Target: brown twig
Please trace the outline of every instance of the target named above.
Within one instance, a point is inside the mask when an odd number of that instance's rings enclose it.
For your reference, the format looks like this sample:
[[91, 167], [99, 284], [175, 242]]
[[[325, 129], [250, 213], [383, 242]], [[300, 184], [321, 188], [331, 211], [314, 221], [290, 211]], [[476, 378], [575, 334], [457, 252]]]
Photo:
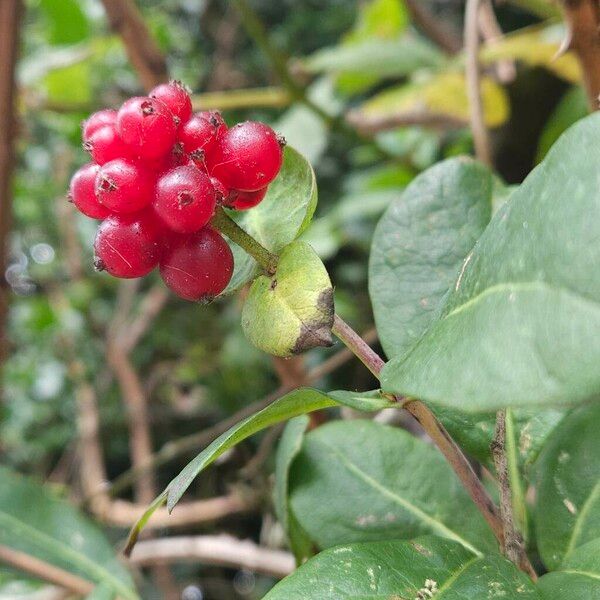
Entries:
[[383, 131], [400, 127], [419, 126], [436, 130], [450, 130], [464, 127], [467, 123], [465, 120], [447, 115], [435, 113], [427, 111], [420, 111], [406, 112], [373, 117], [364, 114], [359, 110], [351, 110], [346, 113], [346, 121], [363, 135], [371, 136]]
[[485, 123], [484, 110], [480, 86], [480, 71], [478, 59], [479, 43], [479, 12], [482, 0], [467, 0], [465, 11], [464, 38], [466, 76], [469, 105], [470, 124], [474, 142], [476, 157], [484, 164], [491, 165], [491, 156], [488, 133]]
[[133, 564], [142, 566], [154, 564], [158, 562], [177, 562], [190, 561], [249, 570], [279, 578], [283, 578], [294, 570], [296, 564], [293, 557], [289, 552], [262, 547], [249, 540], [239, 540], [228, 535], [208, 536], [177, 537], [149, 540], [138, 542], [130, 559]]
[[416, 26], [430, 39], [447, 53], [452, 55], [458, 53], [461, 48], [461, 44], [460, 37], [456, 35], [444, 25], [440, 19], [430, 13], [423, 4], [423, 0], [405, 0], [406, 5]]
[[125, 352], [131, 352], [151, 326], [164, 307], [168, 300], [170, 295], [168, 289], [159, 283], [150, 289], [141, 301], [137, 314], [126, 328], [126, 333], [120, 341], [122, 347]]
[[[497, 20], [496, 15], [491, 0], [484, 0], [479, 11], [479, 28], [482, 36], [489, 46], [493, 46], [505, 37]], [[507, 59], [503, 59], [496, 62], [496, 72], [498, 80], [503, 83], [508, 83], [513, 81], [516, 76], [516, 67], [514, 61]]]
[[582, 68], [584, 85], [587, 93], [590, 109], [595, 110], [599, 109], [598, 98], [600, 91], [600, 9], [597, 0], [562, 0], [564, 17], [568, 30], [568, 37], [563, 46], [564, 50], [572, 49], [576, 53]]
[[15, 68], [18, 51], [22, 5], [20, 0], [3, 0], [0, 4], [0, 366], [7, 355], [8, 343], [6, 329], [6, 322], [9, 300], [9, 287], [4, 275], [7, 264], [7, 242], [12, 220], [12, 193], [11, 184], [14, 161], [14, 142], [16, 130], [15, 89]]
[[155, 41], [152, 37], [136, 5], [134, 0], [102, 0], [106, 12], [112, 29], [119, 34], [122, 39], [127, 54], [134, 69], [137, 73], [145, 90], [148, 91], [157, 85], [168, 80], [168, 74], [166, 61]]
[[515, 525], [513, 510], [513, 500], [510, 480], [506, 446], [506, 410], [497, 411], [495, 433], [491, 446], [492, 454], [500, 491], [500, 510], [503, 526], [503, 542], [501, 549], [509, 560], [524, 570], [536, 581], [537, 576], [527, 557], [523, 538]]
[[86, 596], [94, 590], [95, 584], [89, 581], [53, 565], [28, 554], [15, 550], [0, 544], [0, 562], [25, 572], [39, 579], [59, 586], [76, 594]]

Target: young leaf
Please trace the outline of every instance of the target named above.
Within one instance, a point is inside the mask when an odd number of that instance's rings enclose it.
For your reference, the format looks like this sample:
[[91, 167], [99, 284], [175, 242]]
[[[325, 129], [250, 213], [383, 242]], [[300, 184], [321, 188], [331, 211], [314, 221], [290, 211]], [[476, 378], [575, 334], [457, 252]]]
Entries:
[[332, 422], [310, 432], [305, 436], [302, 450], [295, 460], [290, 473], [290, 505], [300, 524], [321, 549], [339, 544], [399, 538], [407, 539], [419, 535], [431, 533], [457, 541], [474, 553], [492, 550], [497, 547], [491, 532], [446, 462], [434, 448], [404, 431], [365, 420]]
[[465, 262], [457, 280], [445, 301], [439, 317], [420, 340], [406, 355], [392, 359], [382, 371], [382, 386], [385, 391], [471, 411], [484, 411], [509, 406], [523, 406], [571, 404], [595, 398], [600, 391], [600, 372], [597, 367], [600, 357], [600, 278], [592, 266], [600, 264], [600, 246], [597, 242], [600, 220], [600, 194], [597, 182], [600, 159], [600, 115], [591, 115], [567, 131], [544, 160], [499, 210]]
[[546, 574], [537, 583], [543, 600], [590, 600], [594, 598], [600, 598], [600, 537], [577, 548], [561, 565], [558, 571]]
[[98, 584], [102, 584], [123, 599], [138, 599], [130, 574], [117, 559], [112, 547], [98, 528], [70, 505], [58, 499], [45, 488], [32, 480], [18, 474], [0, 465], [0, 544], [25, 553]]
[[338, 600], [356, 599], [385, 600], [425, 600], [430, 598], [467, 599], [540, 600], [532, 581], [511, 563], [499, 555], [478, 557], [456, 542], [429, 536], [409, 541], [398, 540], [351, 544], [329, 549], [317, 555], [279, 583], [265, 596], [264, 600]]
[[289, 470], [296, 456], [300, 452], [304, 435], [309, 424], [309, 418], [304, 414], [289, 421], [285, 428], [278, 446], [276, 455], [275, 474], [274, 502], [276, 514], [288, 538], [290, 546], [299, 565], [304, 559], [310, 556], [312, 543], [310, 539], [302, 529], [291, 511], [288, 492], [289, 482]]
[[549, 569], [557, 569], [563, 560], [570, 560], [571, 555], [579, 546], [600, 536], [600, 461], [600, 439], [598, 435], [598, 424], [600, 420], [600, 405], [580, 407], [567, 416], [551, 436], [539, 457], [536, 469], [538, 483], [534, 513], [538, 547], [543, 560]]
[[281, 253], [275, 275], [271, 277], [261, 275], [252, 284], [242, 312], [242, 326], [247, 337], [258, 348], [274, 356], [288, 357], [318, 346], [329, 346], [333, 344], [331, 329], [333, 324], [334, 311], [333, 302], [333, 288], [327, 272], [322, 262], [309, 245], [304, 242], [296, 241], [285, 247]]
[[[277, 253], [285, 246], [297, 238], [306, 228], [312, 219], [317, 203], [317, 189], [314, 171], [306, 159], [295, 150], [289, 146], [284, 149], [284, 159], [280, 173], [270, 185], [266, 196], [260, 204], [248, 211], [238, 212], [233, 211], [229, 214], [245, 230], [270, 251]], [[240, 288], [253, 278], [256, 272], [256, 262], [240, 248], [232, 243], [235, 266], [233, 277], [225, 293], [230, 293]]]
[[130, 553], [140, 533], [157, 508], [166, 502], [169, 512], [173, 509], [197, 475], [212, 463], [227, 450], [252, 435], [276, 423], [317, 410], [347, 404], [355, 408], [361, 406], [360, 410], [373, 411], [397, 405], [385, 398], [385, 402], [379, 397], [374, 396], [368, 397], [357, 394], [335, 392], [330, 395], [311, 388], [300, 388], [283, 396], [265, 408], [237, 424], [214, 441], [191, 461], [168, 485], [165, 489], [153, 502], [132, 528], [129, 535], [126, 553]]
[[389, 207], [379, 222], [373, 238], [369, 267], [369, 290], [380, 341], [389, 358], [402, 355], [420, 338], [434, 318], [440, 302], [457, 275], [465, 258], [491, 219], [493, 180], [491, 172], [480, 164], [468, 158], [460, 157], [443, 161], [417, 177]]

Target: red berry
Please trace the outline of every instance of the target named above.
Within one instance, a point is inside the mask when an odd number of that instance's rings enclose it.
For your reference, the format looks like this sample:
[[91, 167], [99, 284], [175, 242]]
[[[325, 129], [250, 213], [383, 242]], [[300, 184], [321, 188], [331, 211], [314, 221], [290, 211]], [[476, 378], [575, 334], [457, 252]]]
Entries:
[[216, 196], [215, 191], [208, 176], [194, 166], [181, 166], [170, 170], [158, 180], [154, 205], [155, 211], [168, 227], [175, 231], [182, 233], [192, 233], [205, 226], [213, 215], [216, 204]]
[[226, 126], [220, 114], [216, 111], [205, 111], [194, 115], [182, 126], [178, 134], [178, 140], [182, 144], [184, 152], [197, 162], [201, 162], [205, 159], [205, 155], [214, 148], [218, 138], [221, 133]]
[[71, 178], [70, 186], [68, 196], [81, 213], [93, 219], [105, 219], [111, 212], [99, 203], [95, 193], [95, 179], [100, 166], [93, 163], [88, 163], [80, 168]]
[[168, 153], [171, 149], [174, 143], [177, 128], [171, 112], [167, 106], [159, 99], [146, 97], [135, 97], [126, 101], [118, 111], [117, 120], [117, 129], [124, 142], [131, 148], [135, 155], [148, 160], [154, 160]]
[[98, 229], [94, 245], [95, 253], [95, 259], [94, 263], [97, 270], [105, 270], [113, 276], [123, 278], [134, 278], [146, 275], [158, 264], [161, 252], [160, 238], [161, 230], [156, 218], [151, 209], [135, 215], [113, 215], [104, 220]]
[[130, 155], [130, 151], [118, 135], [113, 125], [104, 125], [92, 133], [84, 144], [84, 148], [89, 151], [93, 160], [98, 164], [102, 165], [117, 158], [125, 158]]
[[125, 159], [116, 159], [104, 165], [99, 170], [96, 178], [95, 187], [96, 194], [100, 203], [111, 211], [119, 213], [130, 213], [138, 211], [148, 205], [153, 200], [156, 177], [152, 172], [139, 165]]
[[178, 81], [172, 81], [168, 83], [159, 85], [150, 92], [150, 97], [159, 99], [167, 106], [176, 119], [178, 125], [187, 121], [192, 116], [192, 105], [189, 93], [183, 84]]
[[94, 113], [86, 120], [82, 124], [82, 137], [85, 143], [93, 133], [105, 125], [115, 125], [117, 115], [117, 111], [112, 109], [105, 109]]
[[234, 265], [232, 253], [227, 243], [219, 233], [208, 227], [188, 236], [177, 236], [160, 261], [160, 270], [161, 276], [166, 285], [177, 295], [187, 300], [208, 302], [223, 291], [231, 279]]
[[227, 206], [238, 211], [250, 209], [259, 204], [264, 198], [267, 192], [267, 187], [253, 192], [233, 192], [227, 204]]
[[247, 121], [233, 127], [223, 134], [216, 147], [213, 158], [214, 163], [212, 174], [219, 179], [227, 186], [234, 189], [244, 191], [256, 191], [267, 186], [277, 175], [282, 165], [282, 150], [283, 140], [277, 136], [273, 130], [263, 123]]
[[214, 177], [210, 177], [211, 184], [212, 184], [215, 191], [216, 196], [217, 204], [224, 204], [229, 206], [228, 201], [230, 194], [230, 190], [224, 186], [221, 181]]

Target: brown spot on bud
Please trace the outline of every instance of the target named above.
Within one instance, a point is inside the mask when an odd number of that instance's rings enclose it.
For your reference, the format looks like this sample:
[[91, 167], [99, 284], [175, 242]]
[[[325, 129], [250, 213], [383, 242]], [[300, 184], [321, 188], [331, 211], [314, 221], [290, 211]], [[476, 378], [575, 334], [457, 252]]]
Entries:
[[69, 203], [73, 203], [73, 197], [71, 191], [68, 191], [66, 195], [66, 198]]
[[100, 178], [98, 185], [98, 192], [104, 193], [113, 191], [117, 189], [116, 183], [110, 177], [104, 176]]
[[153, 104], [150, 100], [146, 100], [141, 103], [141, 107], [142, 113], [144, 116], [148, 116], [154, 114], [154, 108]]
[[203, 162], [205, 159], [205, 154], [204, 150], [203, 150], [199, 148], [199, 149], [192, 151], [189, 155], [192, 160], [196, 162]]
[[193, 195], [188, 191], [180, 191], [177, 195], [177, 200], [180, 207], [188, 206], [189, 205], [193, 203], [194, 201]]
[[280, 148], [284, 148], [287, 144], [287, 140], [286, 139], [283, 135], [279, 134], [276, 134], [276, 138]]
[[106, 268], [106, 266], [104, 262], [99, 257], [95, 256], [93, 262], [94, 269], [98, 272], [103, 272]]

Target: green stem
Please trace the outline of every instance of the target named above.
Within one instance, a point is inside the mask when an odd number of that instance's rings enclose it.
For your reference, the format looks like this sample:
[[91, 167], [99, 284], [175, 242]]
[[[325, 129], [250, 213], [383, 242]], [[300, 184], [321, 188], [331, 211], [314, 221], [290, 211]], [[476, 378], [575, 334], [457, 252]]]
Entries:
[[211, 225], [217, 229], [239, 246], [247, 253], [254, 258], [259, 265], [269, 274], [273, 274], [277, 268], [278, 257], [270, 252], [238, 225], [225, 211], [222, 207], [218, 207], [211, 221]]

